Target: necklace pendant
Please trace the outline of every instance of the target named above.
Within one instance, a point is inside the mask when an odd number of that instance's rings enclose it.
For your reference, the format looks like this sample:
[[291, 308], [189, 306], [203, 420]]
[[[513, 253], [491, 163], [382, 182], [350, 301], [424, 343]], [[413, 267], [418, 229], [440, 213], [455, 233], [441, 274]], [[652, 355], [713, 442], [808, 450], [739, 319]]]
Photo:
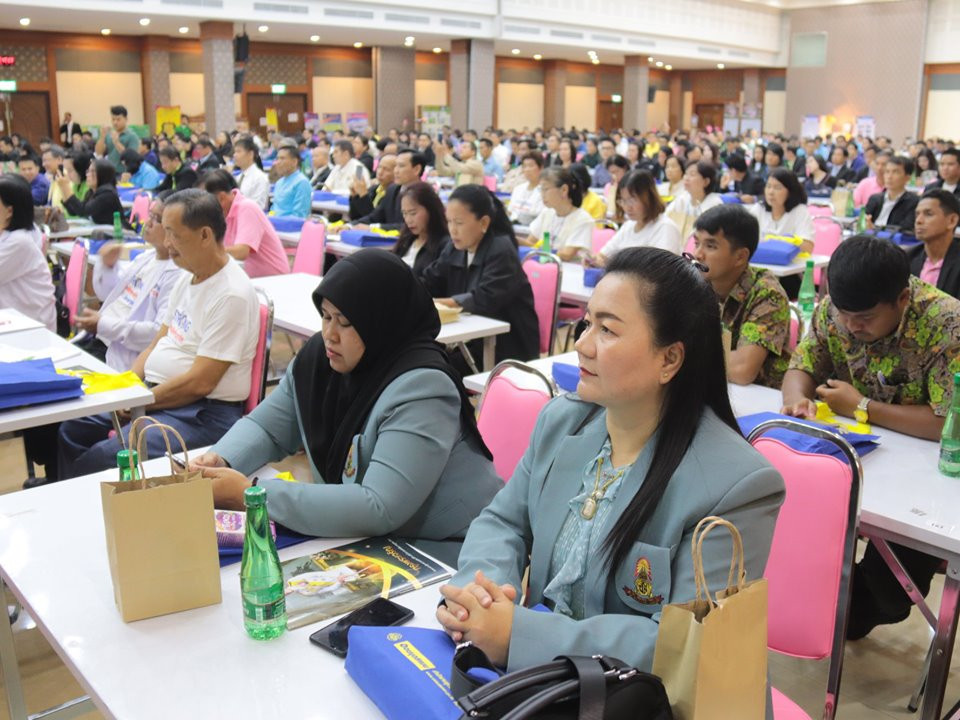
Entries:
[[594, 497], [591, 495], [586, 498], [581, 508], [580, 514], [583, 519], [588, 520], [592, 520], [596, 513], [597, 509], [597, 503]]

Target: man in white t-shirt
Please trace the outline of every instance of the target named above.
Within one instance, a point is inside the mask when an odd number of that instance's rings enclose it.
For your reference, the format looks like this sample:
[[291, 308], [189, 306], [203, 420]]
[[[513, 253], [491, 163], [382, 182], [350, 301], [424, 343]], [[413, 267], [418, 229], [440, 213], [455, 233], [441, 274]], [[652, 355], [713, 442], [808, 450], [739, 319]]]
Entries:
[[[258, 339], [259, 302], [247, 274], [224, 250], [225, 219], [216, 198], [203, 190], [190, 189], [177, 192], [166, 199], [162, 222], [172, 260], [187, 271], [172, 290], [165, 320], [151, 344], [139, 355], [132, 368], [152, 389], [155, 401], [145, 409], [148, 415], [179, 430], [189, 449], [215, 443], [242, 415], [243, 405], [250, 392], [252, 363]], [[122, 449], [120, 439], [107, 437], [112, 426], [109, 414], [67, 421], [59, 428], [59, 465], [61, 477], [84, 475], [114, 466], [117, 451]], [[148, 433], [146, 446], [151, 457], [163, 453], [165, 448], [160, 432]], [[125, 412], [121, 419], [130, 420]]]

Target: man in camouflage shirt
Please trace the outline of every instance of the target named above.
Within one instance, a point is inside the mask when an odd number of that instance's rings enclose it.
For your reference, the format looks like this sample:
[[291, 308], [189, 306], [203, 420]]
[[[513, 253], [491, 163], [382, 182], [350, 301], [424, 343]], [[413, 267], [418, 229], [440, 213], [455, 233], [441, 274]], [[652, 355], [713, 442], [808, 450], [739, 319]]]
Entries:
[[787, 295], [777, 279], [765, 269], [751, 268], [748, 261], [758, 246], [759, 226], [756, 218], [740, 205], [726, 204], [711, 209], [699, 217], [695, 224], [694, 258], [707, 269], [703, 272], [719, 298], [723, 327], [731, 332], [731, 352], [728, 358], [727, 375], [730, 381], [740, 384], [756, 383], [779, 389], [790, 359], [788, 346], [790, 315]]
[[[827, 272], [831, 294], [818, 305], [811, 329], [797, 347], [782, 386], [784, 413], [802, 418], [815, 416], [814, 397], [825, 400], [836, 413], [924, 439], [938, 440], [951, 403], [953, 374], [960, 372], [960, 302], [910, 274], [909, 262], [903, 250], [886, 240], [861, 235], [844, 241], [833, 255]], [[902, 621], [909, 615], [912, 603], [871, 542], [854, 573], [848, 639], [860, 639], [877, 625]], [[891, 543], [891, 548], [923, 595], [927, 594], [933, 574], [942, 562], [937, 558]]]

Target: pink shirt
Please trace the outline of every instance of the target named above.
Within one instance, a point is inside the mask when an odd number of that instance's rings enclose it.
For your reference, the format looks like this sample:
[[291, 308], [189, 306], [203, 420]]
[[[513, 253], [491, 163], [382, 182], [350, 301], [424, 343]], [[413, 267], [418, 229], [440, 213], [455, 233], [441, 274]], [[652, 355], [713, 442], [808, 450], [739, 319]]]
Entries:
[[224, 238], [224, 246], [249, 245], [250, 253], [244, 261], [243, 267], [247, 274], [251, 278], [289, 273], [289, 265], [286, 253], [275, 229], [257, 203], [244, 197], [238, 190], [233, 190], [234, 199], [230, 210], [226, 218], [226, 230]]
[[928, 257], [924, 262], [919, 275], [920, 279], [936, 287], [943, 264], [944, 260], [943, 258], [933, 263]]
[[867, 202], [872, 194], [883, 192], [884, 188], [880, 186], [875, 177], [868, 177], [859, 182], [854, 190], [854, 202], [856, 207], [863, 207]]

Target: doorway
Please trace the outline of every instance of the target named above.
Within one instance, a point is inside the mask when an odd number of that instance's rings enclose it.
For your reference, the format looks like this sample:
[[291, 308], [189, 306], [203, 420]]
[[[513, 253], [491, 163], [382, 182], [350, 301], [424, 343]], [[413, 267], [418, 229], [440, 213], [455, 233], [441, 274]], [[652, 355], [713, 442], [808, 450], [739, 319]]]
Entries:
[[41, 137], [54, 137], [51, 125], [49, 93], [44, 91], [40, 92], [16, 92], [0, 94], [0, 118], [3, 122], [2, 136], [17, 133], [24, 137], [37, 150]]
[[303, 130], [304, 114], [307, 110], [307, 97], [305, 93], [294, 93], [278, 95], [267, 93], [251, 93], [247, 93], [247, 112], [249, 124], [251, 131], [265, 133], [265, 128], [259, 124], [260, 118], [265, 117], [267, 108], [277, 108], [278, 130], [282, 134], [299, 133]]
[[622, 104], [613, 102], [609, 100], [597, 100], [597, 127], [609, 133], [622, 127]]
[[694, 109], [699, 119], [698, 126], [700, 129], [704, 129], [708, 126], [723, 128], [724, 112], [724, 105], [720, 103], [718, 104], [697, 104]]

